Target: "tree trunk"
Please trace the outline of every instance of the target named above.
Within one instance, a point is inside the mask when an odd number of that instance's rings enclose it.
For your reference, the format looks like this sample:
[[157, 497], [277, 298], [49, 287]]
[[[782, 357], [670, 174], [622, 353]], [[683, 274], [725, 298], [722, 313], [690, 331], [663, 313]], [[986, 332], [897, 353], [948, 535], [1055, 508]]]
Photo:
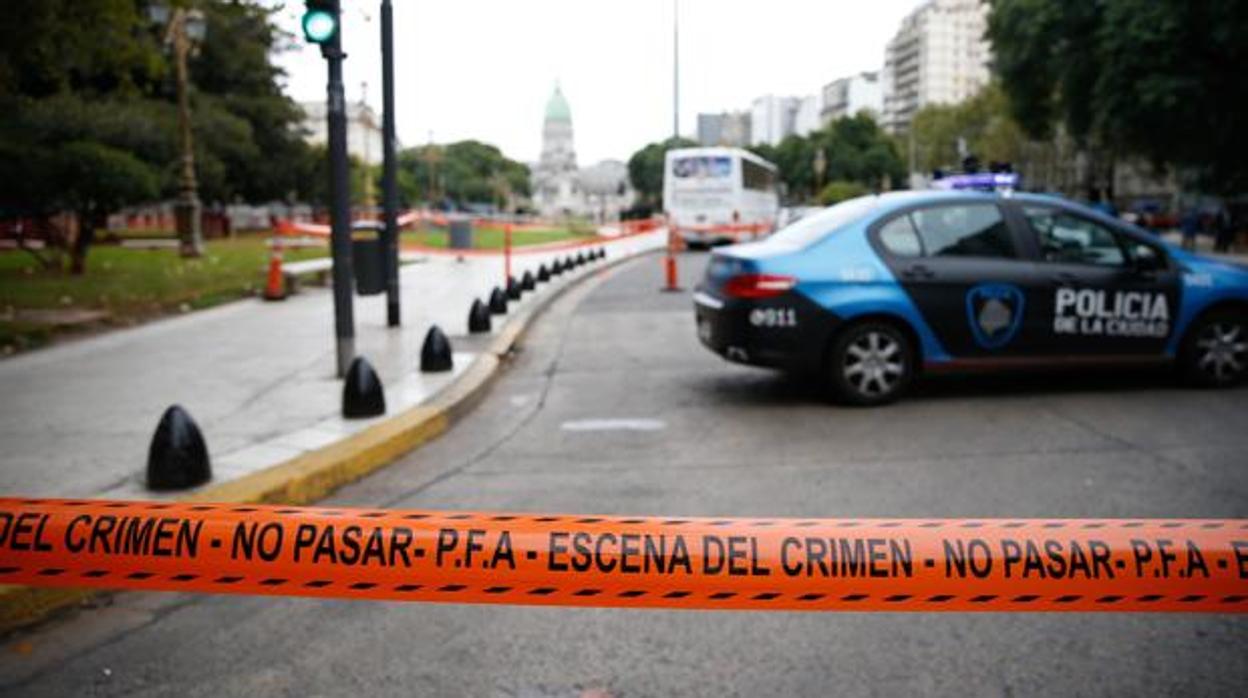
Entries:
[[78, 217], [78, 232], [70, 244], [71, 274], [76, 275], [83, 275], [86, 270], [86, 258], [90, 247], [93, 242], [98, 221], [98, 216], [91, 212], [79, 212]]

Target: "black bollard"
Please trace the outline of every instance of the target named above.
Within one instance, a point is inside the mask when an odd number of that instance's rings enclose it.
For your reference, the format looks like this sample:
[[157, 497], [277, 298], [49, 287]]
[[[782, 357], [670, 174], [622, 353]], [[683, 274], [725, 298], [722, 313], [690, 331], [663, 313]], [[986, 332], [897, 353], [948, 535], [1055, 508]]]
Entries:
[[453, 367], [453, 361], [452, 348], [449, 340], [437, 325], [433, 325], [428, 330], [421, 350], [420, 371], [425, 372], [439, 372], [450, 371]]
[[378, 416], [384, 414], [386, 409], [383, 387], [377, 374], [369, 362], [363, 356], [357, 356], [350, 365], [344, 380], [342, 410], [343, 416], [347, 418], [364, 418]]
[[468, 315], [468, 328], [470, 333], [485, 333], [491, 331], [491, 323], [490, 312], [486, 305], [482, 303], [479, 299], [474, 299]]
[[562, 274], [565, 270], [564, 269], [562, 260], [557, 259], [552, 263], [551, 272], [552, 276], [558, 276]]
[[506, 295], [502, 289], [495, 287], [492, 291], [489, 300], [488, 305], [490, 313], [494, 315], [501, 315], [506, 313], [508, 309], [508, 301]]
[[532, 291], [536, 289], [536, 281], [533, 275], [530, 271], [525, 271], [521, 278], [520, 285], [522, 291]]
[[211, 467], [206, 445], [200, 429], [190, 415], [180, 405], [172, 405], [164, 412], [149, 447], [146, 477], [147, 488], [154, 490], [169, 490], [189, 488], [202, 484], [211, 479]]
[[539, 282], [544, 283], [549, 281], [551, 277], [550, 271], [545, 264], [541, 264], [538, 271], [537, 280]]
[[519, 300], [522, 295], [522, 290], [517, 280], [513, 277], [509, 277], [506, 286], [506, 294], [509, 300]]

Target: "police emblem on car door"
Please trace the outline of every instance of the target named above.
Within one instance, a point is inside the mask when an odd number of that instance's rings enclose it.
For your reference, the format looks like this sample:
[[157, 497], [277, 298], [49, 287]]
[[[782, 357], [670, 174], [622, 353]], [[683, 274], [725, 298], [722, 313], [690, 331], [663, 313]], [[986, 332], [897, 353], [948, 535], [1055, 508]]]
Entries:
[[984, 349], [999, 349], [1009, 344], [1018, 333], [1022, 323], [1024, 304], [1024, 294], [1018, 287], [1008, 284], [993, 283], [974, 286], [967, 293], [966, 299], [967, 319], [976, 343]]

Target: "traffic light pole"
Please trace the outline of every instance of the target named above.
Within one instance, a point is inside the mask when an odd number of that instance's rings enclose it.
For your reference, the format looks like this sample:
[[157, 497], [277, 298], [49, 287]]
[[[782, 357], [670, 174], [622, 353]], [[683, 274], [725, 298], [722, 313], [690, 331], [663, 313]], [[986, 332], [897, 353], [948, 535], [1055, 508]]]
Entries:
[[397, 168], [395, 148], [396, 134], [394, 95], [393, 39], [393, 21], [391, 0], [382, 0], [381, 7], [383, 118], [383, 199], [385, 232], [384, 269], [386, 275], [387, 325], [393, 327], [401, 325], [398, 268], [399, 234], [397, 220], [398, 201], [396, 184]]
[[330, 41], [321, 46], [328, 66], [327, 105], [328, 146], [330, 162], [332, 280], [334, 302], [337, 367], [337, 376], [344, 377], [354, 356], [353, 283], [347, 148], [347, 127], [342, 63], [345, 57], [341, 49], [341, 26]]

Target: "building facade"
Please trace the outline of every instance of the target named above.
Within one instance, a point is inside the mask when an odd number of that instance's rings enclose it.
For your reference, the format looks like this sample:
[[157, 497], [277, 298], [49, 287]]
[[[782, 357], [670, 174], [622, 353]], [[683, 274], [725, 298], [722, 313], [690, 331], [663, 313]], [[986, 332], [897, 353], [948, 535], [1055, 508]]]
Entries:
[[705, 146], [745, 147], [751, 144], [751, 114], [747, 112], [723, 112], [718, 114], [699, 114], [697, 135], [699, 144]]
[[796, 99], [793, 123], [793, 133], [800, 136], [806, 136], [821, 127], [820, 114], [820, 97], [816, 95], [808, 95]]
[[883, 113], [884, 98], [879, 73], [880, 72], [864, 72], [830, 82], [822, 88], [823, 105], [820, 116], [822, 124], [826, 126], [836, 119], [853, 116], [864, 111], [873, 115], [876, 119], [880, 119]]
[[570, 105], [557, 85], [547, 103], [543, 120], [541, 153], [539, 161], [531, 167], [532, 206], [540, 215], [553, 218], [569, 216], [586, 217], [600, 221], [618, 219], [619, 211], [632, 205], [634, 193], [628, 178], [627, 166], [619, 161], [605, 160], [582, 170], [577, 167]]
[[989, 81], [990, 47], [985, 39], [987, 4], [979, 0], [928, 0], [904, 19], [897, 33], [886, 47], [883, 74], [883, 125], [890, 133], [905, 133], [916, 111], [930, 104], [955, 104], [972, 96]]
[[807, 135], [820, 127], [819, 107], [819, 98], [814, 95], [801, 97], [766, 95], [753, 100], [750, 116], [750, 130], [749, 145], [765, 144], [777, 145], [789, 135]]
[[[347, 104], [346, 112], [347, 120], [347, 146], [349, 155], [371, 165], [380, 165], [383, 160], [383, 135], [380, 116], [365, 103], [354, 102]], [[305, 140], [311, 144], [325, 145], [328, 141], [327, 112], [325, 102], [308, 102], [301, 104], [304, 114], [302, 126], [305, 132]], [[396, 144], [396, 151], [401, 147]]]

